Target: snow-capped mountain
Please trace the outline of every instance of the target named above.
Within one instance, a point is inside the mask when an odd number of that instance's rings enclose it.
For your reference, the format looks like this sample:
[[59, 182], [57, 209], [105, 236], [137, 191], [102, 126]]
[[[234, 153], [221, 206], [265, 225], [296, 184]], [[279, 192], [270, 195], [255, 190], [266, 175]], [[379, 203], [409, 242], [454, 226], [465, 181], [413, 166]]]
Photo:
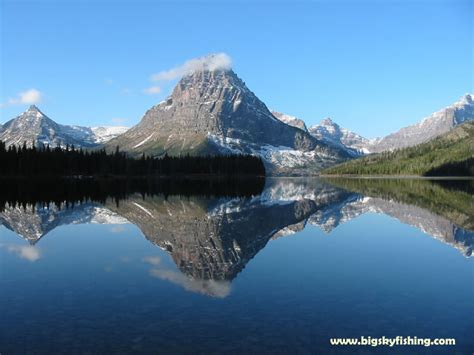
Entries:
[[342, 128], [330, 118], [327, 118], [322, 120], [320, 124], [311, 126], [309, 129], [310, 134], [319, 139], [325, 141], [342, 146], [349, 150], [354, 155], [360, 155], [368, 153], [367, 146], [370, 145], [370, 141], [356, 133], [344, 128]]
[[345, 150], [318, 140], [303, 130], [288, 125], [275, 118], [268, 109], [233, 71], [219, 70], [199, 70], [183, 77], [174, 89], [172, 95], [146, 112], [140, 123], [122, 135], [112, 140], [106, 145], [111, 151], [117, 144], [124, 150], [138, 155], [144, 152], [156, 156], [164, 154], [177, 155], [189, 153], [194, 155], [214, 153], [247, 153], [259, 155], [263, 158], [268, 174], [307, 174], [350, 158]]
[[473, 94], [465, 94], [458, 101], [451, 105], [434, 113], [420, 121], [419, 123], [403, 128], [396, 132], [368, 144], [367, 149], [371, 152], [379, 152], [412, 146], [422, 143], [448, 132], [464, 122], [469, 121], [474, 119], [474, 107]]
[[13, 231], [32, 244], [37, 243], [41, 238], [52, 230], [62, 225], [77, 224], [122, 224], [129, 223], [126, 219], [110, 211], [110, 210], [95, 202], [89, 202], [78, 204], [71, 208], [65, 204], [58, 206], [51, 204], [51, 206], [45, 206], [41, 204], [22, 206], [18, 205], [14, 206], [7, 206], [0, 214], [0, 224]]
[[294, 116], [289, 115], [272, 110], [271, 112], [276, 118], [285, 123], [289, 125], [300, 129], [306, 132], [308, 132], [308, 130], [304, 121]]
[[[422, 143], [448, 132], [457, 126], [463, 123], [474, 119], [474, 94], [465, 94], [458, 101], [451, 105], [430, 115], [416, 124], [402, 128], [396, 132], [381, 138], [368, 139], [356, 133], [341, 127], [330, 118], [326, 118], [316, 125], [309, 127], [308, 132], [317, 139], [346, 148], [353, 155], [360, 155], [380, 152], [412, 146]], [[306, 128], [305, 122], [290, 115], [276, 113], [283, 117], [282, 121], [290, 125], [304, 125]]]
[[130, 127], [122, 126], [98, 126], [96, 127], [91, 127], [90, 129], [92, 132], [92, 139], [93, 139], [95, 143], [102, 144], [100, 143], [105, 143], [118, 136], [126, 132], [129, 128]]
[[47, 116], [36, 106], [32, 105], [24, 112], [19, 116], [5, 123], [0, 129], [0, 141], [4, 141], [7, 146], [14, 145], [18, 146], [26, 142], [27, 146], [44, 144], [54, 147], [59, 145], [63, 147], [68, 144], [78, 147], [94, 147], [109, 140], [126, 131], [127, 127], [95, 127], [91, 128], [87, 127], [58, 124]]

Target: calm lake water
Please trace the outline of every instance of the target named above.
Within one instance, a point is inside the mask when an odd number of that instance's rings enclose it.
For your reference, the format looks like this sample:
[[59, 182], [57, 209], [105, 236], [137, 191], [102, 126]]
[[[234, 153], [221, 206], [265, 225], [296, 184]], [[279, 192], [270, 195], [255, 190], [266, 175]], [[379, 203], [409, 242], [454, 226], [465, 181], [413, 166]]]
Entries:
[[[25, 186], [4, 188], [0, 200], [0, 354], [79, 353], [289, 353], [352, 354], [356, 353], [471, 354], [474, 350], [474, 266], [472, 254], [474, 235], [474, 183], [469, 181], [369, 180], [269, 180], [259, 183], [242, 182], [243, 188], [158, 186], [101, 182], [101, 187]], [[338, 347], [329, 345], [330, 337], [383, 337], [409, 336], [456, 339], [456, 347]]]

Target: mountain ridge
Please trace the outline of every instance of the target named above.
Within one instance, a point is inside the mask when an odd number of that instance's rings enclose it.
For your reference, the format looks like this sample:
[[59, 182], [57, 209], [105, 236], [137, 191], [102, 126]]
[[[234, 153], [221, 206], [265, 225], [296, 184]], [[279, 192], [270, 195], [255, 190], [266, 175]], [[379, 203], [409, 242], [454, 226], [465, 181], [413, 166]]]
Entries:
[[91, 148], [96, 147], [118, 135], [124, 133], [129, 127], [117, 126], [108, 126], [86, 127], [74, 125], [64, 125], [56, 122], [46, 115], [35, 105], [31, 105], [28, 109], [18, 116], [8, 121], [0, 126], [0, 141], [2, 141], [8, 146], [14, 145], [16, 146], [23, 145], [26, 141], [26, 145], [30, 147], [33, 143], [37, 146], [44, 144], [45, 145], [65, 147], [67, 145], [73, 145], [77, 147]]
[[[416, 145], [428, 141], [448, 132], [463, 123], [469, 121], [474, 120], [474, 94], [466, 93], [458, 100], [452, 104], [432, 113], [414, 124], [400, 128], [399, 130], [385, 136], [370, 139], [362, 136], [357, 133], [341, 127], [329, 117], [324, 119], [318, 124], [313, 125], [308, 128], [309, 133], [317, 138], [337, 145], [341, 145], [346, 148], [354, 151], [359, 155], [382, 152]], [[306, 126], [304, 120], [288, 115], [280, 113], [279, 115], [283, 117], [289, 122], [300, 122]]]
[[398, 149], [393, 151], [378, 153], [350, 161], [324, 170], [322, 174], [335, 175], [396, 175], [453, 176], [474, 176], [474, 121], [467, 121], [444, 134], [433, 139], [415, 146]]

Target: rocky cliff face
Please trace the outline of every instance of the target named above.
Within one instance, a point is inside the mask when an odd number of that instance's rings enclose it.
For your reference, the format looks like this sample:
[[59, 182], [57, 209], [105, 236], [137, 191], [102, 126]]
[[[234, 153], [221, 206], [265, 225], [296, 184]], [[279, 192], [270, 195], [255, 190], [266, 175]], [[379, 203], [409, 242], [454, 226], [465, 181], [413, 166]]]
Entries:
[[123, 150], [136, 154], [146, 153], [157, 156], [164, 154], [175, 155], [183, 154], [244, 153], [261, 155], [271, 172], [287, 172], [290, 168], [294, 173], [306, 168], [315, 170], [349, 158], [345, 152], [337, 147], [319, 141], [301, 129], [290, 126], [275, 118], [267, 108], [232, 70], [201, 70], [185, 76], [179, 82], [168, 99], [147, 111], [140, 123], [122, 135], [106, 144], [111, 150], [117, 145]]

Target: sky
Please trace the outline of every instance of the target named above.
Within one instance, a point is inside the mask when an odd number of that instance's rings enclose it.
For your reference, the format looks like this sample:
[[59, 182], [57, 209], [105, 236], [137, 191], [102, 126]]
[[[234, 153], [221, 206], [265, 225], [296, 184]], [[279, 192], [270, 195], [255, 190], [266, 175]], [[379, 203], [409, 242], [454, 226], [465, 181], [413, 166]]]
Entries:
[[47, 115], [59, 123], [90, 126], [105, 125], [120, 125], [131, 126], [139, 122], [145, 111], [168, 96], [179, 78], [179, 68], [187, 61], [212, 53], [222, 53], [230, 59], [234, 71], [268, 107], [304, 119], [309, 126], [329, 117], [342, 126], [368, 137], [382, 136], [413, 123], [459, 99], [464, 93], [473, 92], [474, 55], [473, 32], [474, 10], [472, 0], [389, 1], [380, 0], [364, 1], [249, 1], [170, 1], [0, 0], [1, 41], [0, 46], [0, 124], [22, 113], [33, 102]]

